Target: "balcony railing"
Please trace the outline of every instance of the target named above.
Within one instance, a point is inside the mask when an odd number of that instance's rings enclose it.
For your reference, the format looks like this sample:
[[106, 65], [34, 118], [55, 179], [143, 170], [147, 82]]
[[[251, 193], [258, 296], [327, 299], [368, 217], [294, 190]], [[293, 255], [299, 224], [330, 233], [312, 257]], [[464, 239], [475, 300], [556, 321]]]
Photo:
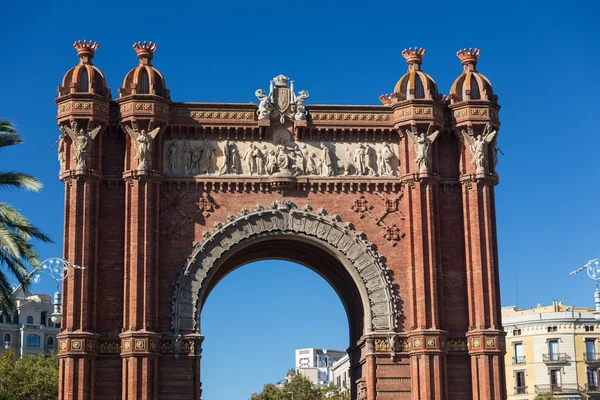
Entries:
[[514, 393], [517, 394], [527, 394], [527, 386], [518, 386], [514, 387]]
[[525, 356], [520, 356], [518, 357], [513, 357], [513, 364], [525, 364]]
[[597, 384], [586, 384], [585, 387], [585, 392], [590, 393], [600, 393], [600, 386]]
[[577, 384], [565, 384], [559, 385], [549, 384], [547, 385], [536, 385], [535, 388], [536, 393], [552, 392], [555, 393], [579, 393], [579, 388]]
[[587, 352], [583, 353], [583, 358], [586, 362], [591, 363], [596, 363], [596, 362], [600, 363], [600, 354], [593, 352], [595, 353], [590, 353]]
[[549, 354], [543, 354], [543, 359], [544, 363], [552, 364], [565, 363], [569, 361], [570, 360], [570, 356], [569, 356], [565, 353], [551, 353]]

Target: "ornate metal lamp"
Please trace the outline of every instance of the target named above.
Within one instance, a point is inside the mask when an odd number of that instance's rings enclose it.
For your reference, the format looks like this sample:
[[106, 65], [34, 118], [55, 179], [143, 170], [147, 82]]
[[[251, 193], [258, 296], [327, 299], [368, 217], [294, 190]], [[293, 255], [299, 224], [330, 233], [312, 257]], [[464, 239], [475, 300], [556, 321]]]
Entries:
[[61, 258], [54, 257], [44, 260], [32, 273], [32, 282], [36, 284], [40, 282], [43, 274], [47, 275], [56, 282], [57, 288], [54, 296], [53, 305], [54, 307], [53, 312], [50, 316], [53, 323], [58, 324], [62, 321], [63, 315], [61, 311], [61, 297], [60, 286], [64, 280], [68, 277], [69, 267], [80, 270], [84, 270], [85, 268], [71, 263], [66, 260]]
[[583, 266], [578, 269], [571, 272], [570, 275], [575, 275], [585, 270], [586, 270], [589, 277], [595, 281], [596, 288], [594, 294], [595, 303], [595, 307], [596, 311], [594, 313], [596, 321], [600, 321], [600, 292], [599, 288], [600, 274], [600, 258], [596, 258], [589, 261]]

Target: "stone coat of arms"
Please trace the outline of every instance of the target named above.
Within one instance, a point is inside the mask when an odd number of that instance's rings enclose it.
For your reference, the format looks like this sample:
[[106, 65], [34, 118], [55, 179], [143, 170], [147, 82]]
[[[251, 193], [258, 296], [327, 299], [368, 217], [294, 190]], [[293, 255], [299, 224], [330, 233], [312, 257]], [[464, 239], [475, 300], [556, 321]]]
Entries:
[[307, 113], [305, 105], [305, 100], [309, 97], [309, 93], [303, 89], [296, 95], [294, 91], [294, 82], [289, 80], [285, 75], [279, 75], [270, 81], [270, 92], [268, 96], [263, 89], [258, 89], [255, 93], [260, 102], [258, 110], [258, 119], [261, 120], [279, 117], [282, 124], [286, 119], [299, 120], [306, 120]]

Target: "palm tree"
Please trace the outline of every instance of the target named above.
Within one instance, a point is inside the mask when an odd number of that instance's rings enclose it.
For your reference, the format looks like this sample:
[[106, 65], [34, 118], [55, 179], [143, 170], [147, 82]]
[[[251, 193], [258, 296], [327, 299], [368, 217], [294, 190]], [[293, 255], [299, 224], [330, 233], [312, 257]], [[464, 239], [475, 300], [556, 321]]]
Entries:
[[[31, 243], [32, 238], [47, 242], [51, 242], [50, 238], [33, 225], [22, 215], [16, 209], [5, 203], [0, 201], [0, 309], [6, 311], [14, 306], [11, 296], [12, 290], [8, 280], [7, 271], [15, 277], [20, 285], [27, 289], [29, 282], [29, 275], [26, 267], [27, 263], [35, 267], [39, 264], [37, 253]], [[30, 175], [13, 171], [0, 171], [0, 188], [17, 188], [37, 192], [42, 188], [42, 184], [34, 177]], [[5, 147], [22, 143], [21, 137], [9, 121], [0, 119], [0, 150]]]

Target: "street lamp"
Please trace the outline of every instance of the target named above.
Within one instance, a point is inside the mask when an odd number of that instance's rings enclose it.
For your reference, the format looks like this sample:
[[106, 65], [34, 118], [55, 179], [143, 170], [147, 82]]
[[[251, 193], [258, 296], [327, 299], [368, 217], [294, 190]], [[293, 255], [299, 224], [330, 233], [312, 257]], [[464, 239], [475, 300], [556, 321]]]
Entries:
[[55, 257], [53, 257], [45, 260], [37, 267], [33, 271], [30, 276], [32, 276], [32, 282], [36, 284], [40, 282], [43, 274], [49, 277], [55, 281], [57, 285], [53, 300], [53, 313], [50, 314], [51, 320], [54, 324], [60, 324], [63, 317], [61, 310], [61, 297], [60, 286], [64, 280], [68, 277], [69, 267], [75, 269], [84, 270], [85, 268], [71, 263], [64, 259]]
[[570, 274], [574, 275], [586, 270], [589, 277], [595, 281], [595, 286], [596, 286], [594, 294], [595, 303], [595, 307], [596, 311], [594, 313], [595, 319], [600, 322], [600, 292], [599, 288], [600, 274], [600, 258], [596, 258], [589, 261], [583, 266], [578, 269], [571, 272]]
[[291, 394], [291, 400], [294, 400], [294, 392], [290, 391], [291, 392], [287, 392], [287, 394]]

